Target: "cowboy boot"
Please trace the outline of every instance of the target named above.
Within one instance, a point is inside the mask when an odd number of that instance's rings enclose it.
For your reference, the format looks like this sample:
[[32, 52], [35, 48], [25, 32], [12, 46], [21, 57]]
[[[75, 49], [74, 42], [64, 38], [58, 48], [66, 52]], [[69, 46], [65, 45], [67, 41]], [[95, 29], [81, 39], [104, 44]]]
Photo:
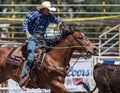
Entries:
[[20, 86], [22, 90], [27, 91], [27, 88], [26, 87], [28, 83], [29, 78], [29, 77], [27, 76], [23, 77], [21, 80], [20, 78], [19, 85]]

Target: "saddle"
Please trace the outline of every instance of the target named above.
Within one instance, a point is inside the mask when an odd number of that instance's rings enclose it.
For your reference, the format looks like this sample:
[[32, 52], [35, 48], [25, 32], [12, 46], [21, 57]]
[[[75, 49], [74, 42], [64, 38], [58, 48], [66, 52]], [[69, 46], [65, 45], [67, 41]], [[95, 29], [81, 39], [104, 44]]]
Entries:
[[[27, 43], [23, 44], [22, 45], [22, 46], [17, 47], [13, 47], [9, 54], [8, 55], [6, 61], [6, 63], [10, 65], [15, 67], [19, 67], [26, 59], [27, 55], [27, 50], [26, 52], [27, 48]], [[34, 59], [34, 61], [38, 61], [36, 60], [40, 59], [41, 56], [43, 52], [44, 52], [46, 51], [42, 51], [44, 50], [38, 46], [35, 48]]]

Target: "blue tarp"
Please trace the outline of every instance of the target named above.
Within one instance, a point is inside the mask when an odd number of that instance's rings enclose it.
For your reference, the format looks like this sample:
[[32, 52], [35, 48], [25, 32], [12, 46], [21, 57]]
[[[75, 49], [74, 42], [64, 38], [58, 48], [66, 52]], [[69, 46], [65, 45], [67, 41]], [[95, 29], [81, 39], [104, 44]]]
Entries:
[[115, 61], [113, 60], [103, 60], [104, 63], [109, 64], [115, 64]]

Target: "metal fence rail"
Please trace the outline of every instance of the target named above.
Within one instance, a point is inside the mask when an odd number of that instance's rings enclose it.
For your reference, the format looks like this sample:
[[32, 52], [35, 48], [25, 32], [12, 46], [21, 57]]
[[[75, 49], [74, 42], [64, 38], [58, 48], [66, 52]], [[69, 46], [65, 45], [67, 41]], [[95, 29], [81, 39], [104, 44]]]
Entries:
[[107, 40], [104, 42], [102, 42], [102, 40], [104, 37], [105, 36], [106, 36], [115, 30], [118, 29], [118, 28], [120, 25], [117, 25], [115, 26], [109, 30], [106, 31], [100, 35], [99, 36], [99, 56], [101, 56], [106, 53], [111, 49], [117, 45], [119, 44], [118, 40], [115, 42], [111, 44], [113, 45], [109, 45], [105, 50], [101, 49], [111, 41], [115, 39], [116, 38], [118, 38], [119, 34], [118, 32], [119, 32], [119, 31], [115, 33]]
[[[72, 7], [81, 6], [89, 6], [87, 7], [96, 6], [102, 6], [100, 7], [107, 6], [112, 6], [113, 7], [120, 6], [120, 4], [62, 4], [58, 5], [56, 4], [52, 4], [52, 6], [56, 7], [60, 6], [64, 6], [68, 7], [68, 6]], [[5, 6], [9, 7], [14, 6], [24, 6], [28, 7], [31, 6], [35, 6], [35, 7], [40, 4], [13, 4], [15, 5], [7, 4], [0, 4], [0, 6]]]
[[[119, 7], [120, 5], [120, 4], [64, 4], [56, 5], [58, 4], [53, 4], [53, 6], [58, 8], [59, 6], [61, 10], [63, 7], [102, 7], [100, 8], [107, 7]], [[76, 15], [81, 14], [101, 14], [99, 15], [104, 14], [111, 14], [109, 15], [114, 14], [120, 14], [120, 12], [112, 12], [108, 11], [104, 12], [105, 11], [99, 11], [87, 12], [77, 11], [79, 12], [73, 11], [74, 12], [67, 11], [63, 11], [65, 12], [61, 11], [59, 12], [57, 11], [52, 13], [55, 14], [59, 14], [57, 13], [62, 14], [78, 14]], [[1, 8], [4, 7], [35, 7], [40, 4], [0, 4]], [[21, 12], [13, 11], [15, 12], [8, 11], [6, 12], [0, 12], [0, 14], [14, 14], [12, 13], [17, 14], [21, 14], [22, 15], [28, 13], [26, 12]]]
[[[97, 14], [101, 14], [99, 15], [108, 14], [120, 14], [120, 12], [58, 12], [60, 13], [56, 12], [51, 12], [54, 14], [92, 14], [90, 15]], [[27, 14], [29, 12], [0, 12], [0, 14], [12, 14], [10, 15], [15, 14], [19, 14], [24, 15], [22, 14]]]

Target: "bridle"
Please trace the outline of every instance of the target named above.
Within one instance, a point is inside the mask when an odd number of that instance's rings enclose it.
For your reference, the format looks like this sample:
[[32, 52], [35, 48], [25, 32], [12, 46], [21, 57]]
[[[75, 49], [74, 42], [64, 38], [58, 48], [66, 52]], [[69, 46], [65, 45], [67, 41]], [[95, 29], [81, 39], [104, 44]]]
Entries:
[[[86, 37], [84, 36], [78, 37], [74, 37], [76, 36], [72, 35], [75, 40], [82, 46], [83, 46], [83, 44], [81, 40], [82, 39], [86, 39]], [[90, 41], [88, 44], [85, 45], [88, 46], [90, 45]]]
[[[82, 39], [86, 39], [86, 37], [85, 36], [77, 37], [72, 34], [71, 35], [80, 45], [82, 47], [90, 46], [90, 42], [85, 45], [86, 46], [82, 46], [84, 45], [82, 41], [80, 40]], [[67, 42], [69, 46], [72, 46], [72, 43], [67, 39], [69, 38], [66, 38], [66, 42]]]

